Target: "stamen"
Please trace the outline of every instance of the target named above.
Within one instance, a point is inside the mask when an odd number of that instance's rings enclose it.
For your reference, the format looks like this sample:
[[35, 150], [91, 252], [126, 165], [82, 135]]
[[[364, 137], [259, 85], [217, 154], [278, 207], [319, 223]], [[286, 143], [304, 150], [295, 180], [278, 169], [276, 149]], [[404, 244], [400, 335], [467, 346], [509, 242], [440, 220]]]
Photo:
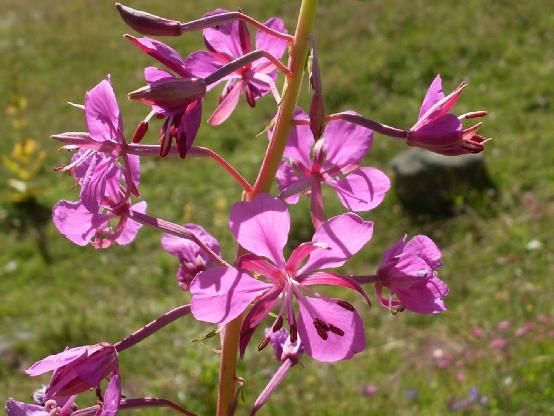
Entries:
[[345, 309], [351, 311], [355, 311], [355, 310], [354, 306], [349, 303], [348, 302], [343, 300], [339, 300], [338, 302], [337, 300], [337, 305], [340, 306]]
[[323, 340], [327, 340], [328, 338], [328, 333], [327, 335], [328, 328], [326, 324], [325, 324], [321, 321], [317, 319], [313, 322], [313, 324], [318, 334]]
[[275, 332], [279, 331], [282, 328], [283, 324], [283, 320], [282, 316], [278, 316], [278, 317], [272, 328], [272, 331]]
[[270, 340], [270, 337], [266, 336], [258, 345], [257, 349], [259, 350], [257, 351], [261, 351], [269, 344]]
[[140, 143], [146, 134], [148, 130], [148, 122], [146, 121], [141, 121], [137, 127], [133, 135], [132, 139], [132, 143]]
[[329, 331], [329, 327], [325, 322], [318, 318], [315, 318], [314, 322], [314, 326], [316, 324], [320, 326], [327, 331]]
[[44, 407], [45, 411], [49, 412], [54, 409], [58, 407], [57, 403], [55, 400], [51, 399], [44, 404]]
[[334, 333], [335, 334], [339, 336], [343, 336], [345, 334], [343, 330], [337, 327], [332, 324], [329, 324], [329, 331]]
[[298, 339], [297, 335], [297, 329], [296, 325], [292, 324], [290, 327], [289, 331], [290, 341], [292, 344], [296, 343], [297, 339]]

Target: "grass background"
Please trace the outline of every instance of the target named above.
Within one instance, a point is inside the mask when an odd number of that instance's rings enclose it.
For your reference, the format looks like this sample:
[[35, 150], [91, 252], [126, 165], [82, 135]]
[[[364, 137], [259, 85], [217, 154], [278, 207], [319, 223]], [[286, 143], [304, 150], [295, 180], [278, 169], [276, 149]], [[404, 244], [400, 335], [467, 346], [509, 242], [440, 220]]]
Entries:
[[[365, 311], [359, 298], [350, 298], [363, 311], [369, 347], [352, 361], [321, 366], [305, 357], [263, 411], [269, 415], [446, 414], [476, 386], [484, 399], [465, 408], [465, 414], [518, 415], [554, 413], [552, 306], [554, 182], [553, 104], [554, 90], [554, 4], [549, 1], [474, 0], [433, 2], [424, 0], [320, 1], [316, 30], [328, 109], [332, 112], [352, 109], [391, 125], [407, 127], [414, 122], [423, 93], [436, 73], [441, 73], [447, 91], [464, 79], [470, 82], [456, 111], [490, 110], [484, 133], [495, 138], [486, 149], [486, 161], [498, 192], [478, 198], [457, 197], [459, 215], [449, 219], [410, 220], [391, 191], [382, 205], [365, 216], [375, 221], [375, 235], [369, 247], [347, 266], [347, 272], [374, 273], [384, 249], [405, 233], [431, 235], [443, 249], [445, 267], [439, 275], [450, 285], [449, 312], [438, 316], [390, 315], [377, 307]], [[117, 340], [167, 310], [188, 300], [175, 286], [176, 260], [160, 249], [158, 232], [144, 228], [133, 245], [102, 251], [76, 247], [59, 235], [49, 222], [48, 211], [57, 200], [77, 198], [70, 178], [50, 171], [68, 159], [47, 137], [53, 133], [84, 129], [82, 116], [64, 102], [83, 102], [84, 92], [111, 73], [129, 135], [146, 113], [144, 106], [127, 102], [125, 94], [143, 84], [142, 68], [153, 63], [120, 36], [130, 30], [122, 23], [109, 0], [35, 1], [0, 0], [0, 90], [3, 94], [0, 151], [8, 157], [15, 142], [27, 137], [37, 140], [46, 154], [45, 166], [34, 182], [42, 209], [23, 212], [11, 202], [10, 171], [0, 169], [0, 300], [0, 396], [29, 401], [31, 392], [48, 378], [28, 379], [21, 371], [36, 360], [66, 346]], [[209, 348], [190, 342], [212, 328], [184, 319], [121, 356], [124, 390], [128, 396], [158, 396], [171, 399], [202, 415], [214, 413], [219, 358]], [[232, 258], [234, 246], [225, 224], [229, 209], [241, 190], [208, 160], [144, 160], [141, 191], [153, 214], [176, 222], [194, 222], [204, 225], [221, 240], [225, 255]], [[227, 123], [214, 129], [204, 125], [196, 141], [225, 155], [248, 178], [254, 180], [267, 141], [257, 137], [275, 110], [268, 97], [251, 112], [243, 102]], [[202, 2], [135, 0], [128, 5], [185, 21], [216, 7], [239, 8], [261, 20], [281, 15], [293, 31], [299, 1], [207, 0]], [[269, 350], [257, 354], [252, 349], [238, 371], [246, 380], [242, 416], [266, 383], [276, 365]], [[402, 143], [377, 135], [367, 163], [391, 173], [389, 159], [406, 148]], [[311, 231], [305, 203], [293, 208], [293, 243], [311, 238]], [[184, 55], [202, 47], [200, 33], [167, 40]], [[27, 99], [27, 108], [13, 116], [13, 99]], [[337, 201], [329, 194], [328, 214], [341, 211]], [[370, 397], [361, 393], [368, 384], [379, 389]], [[215, 104], [213, 93], [204, 111], [207, 118]], [[150, 409], [147, 414], [169, 413]]]

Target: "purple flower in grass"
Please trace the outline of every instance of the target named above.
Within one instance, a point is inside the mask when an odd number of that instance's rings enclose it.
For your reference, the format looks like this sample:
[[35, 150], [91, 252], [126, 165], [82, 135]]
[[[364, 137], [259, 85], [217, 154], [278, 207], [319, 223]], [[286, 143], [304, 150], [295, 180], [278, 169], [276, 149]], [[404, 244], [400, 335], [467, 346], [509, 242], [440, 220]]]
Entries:
[[[125, 35], [128, 39], [140, 49], [173, 71], [176, 75], [154, 67], [147, 67], [144, 72], [151, 94], [150, 98], [145, 98], [142, 89], [129, 94], [131, 98], [152, 106], [152, 113], [165, 120], [161, 130], [160, 145], [160, 156], [165, 156], [169, 153], [173, 139], [175, 140], [180, 156], [184, 158], [192, 145], [199, 129], [202, 115], [202, 102], [206, 87], [202, 80], [194, 77], [183, 58], [172, 48], [159, 41], [145, 37], [141, 38]], [[167, 94], [176, 94], [171, 97]]]
[[59, 397], [69, 397], [100, 386], [101, 380], [109, 377], [110, 381], [107, 393], [113, 394], [113, 390], [119, 391], [119, 381], [110, 382], [114, 377], [119, 378], [119, 370], [118, 355], [115, 347], [107, 342], [68, 349], [60, 353], [49, 356], [33, 364], [26, 372], [29, 376], [36, 376], [53, 370], [53, 373], [45, 393], [45, 401]]
[[[349, 288], [358, 292], [369, 302], [364, 290], [349, 277], [322, 270], [341, 266], [364, 246], [372, 237], [373, 224], [352, 213], [336, 216], [323, 223], [315, 233], [311, 242], [303, 243], [292, 251], [287, 262], [282, 254], [287, 241], [290, 227], [290, 217], [285, 202], [268, 194], [260, 194], [253, 201], [236, 203], [231, 211], [229, 223], [231, 231], [240, 245], [251, 253], [241, 257], [235, 267], [215, 267], [198, 274], [193, 281], [190, 288], [192, 299], [191, 306], [193, 315], [199, 320], [214, 323], [225, 324], [240, 315], [250, 304], [254, 302], [242, 325], [240, 344], [242, 356], [257, 326], [278, 304], [278, 315], [272, 327], [277, 332], [283, 325], [284, 319], [288, 320], [291, 342], [301, 339], [306, 353], [319, 361], [328, 362], [348, 359], [365, 348], [365, 336], [361, 319], [352, 305], [342, 300], [321, 295], [311, 288], [315, 285], [331, 285]], [[258, 274], [266, 278], [268, 282], [255, 279], [249, 273]], [[299, 308], [295, 312], [295, 302]]]
[[[349, 210], [358, 212], [371, 210], [381, 203], [390, 187], [390, 181], [384, 173], [372, 167], [360, 167], [362, 160], [368, 153], [372, 144], [373, 132], [366, 128], [341, 120], [333, 120], [326, 125], [321, 139], [316, 144], [309, 125], [296, 125], [289, 137], [284, 154], [286, 160], [281, 162], [277, 175], [277, 181], [281, 196], [287, 203], [296, 203], [299, 198], [298, 194], [309, 190], [313, 201], [321, 200], [321, 184], [324, 183], [335, 190], [340, 201]], [[302, 110], [296, 109], [294, 119], [304, 119], [308, 117]]]
[[[246, 23], [242, 21], [236, 21], [220, 25], [215, 28], [208, 28], [203, 30], [204, 40], [208, 51], [197, 51], [187, 57], [186, 62], [192, 73], [198, 77], [205, 78], [219, 69], [224, 65], [252, 51], [252, 40]], [[277, 78], [277, 71], [274, 65], [266, 59], [260, 59], [254, 63], [247, 65], [215, 83], [211, 84], [208, 89], [212, 88], [220, 82], [227, 81], [219, 100], [219, 104], [209, 119], [209, 124], [218, 125], [224, 122], [234, 110], [243, 94], [250, 106], [254, 108], [256, 100], [275, 90], [275, 82]], [[257, 31], [255, 35], [255, 50], [265, 50], [278, 59], [282, 58], [288, 44], [287, 40], [279, 39], [263, 31]], [[269, 27], [280, 32], [287, 33], [284, 23], [280, 18], [271, 18], [264, 24]], [[218, 9], [209, 14], [216, 14], [226, 12], [224, 9]]]
[[[138, 156], [125, 154], [126, 142], [123, 129], [123, 124], [120, 112], [109, 76], [87, 92], [85, 98], [84, 111], [88, 132], [68, 132], [52, 136], [53, 138], [67, 144], [63, 147], [69, 150], [78, 149], [77, 153], [72, 157], [71, 163], [61, 169], [71, 172], [81, 187], [80, 196], [80, 203], [91, 212], [98, 213], [102, 204], [107, 189], [116, 177], [123, 177], [127, 185], [125, 200], [132, 193], [138, 195], [137, 189], [140, 179], [140, 169]], [[120, 156], [123, 160], [123, 169], [118, 162]]]
[[[214, 266], [215, 260], [210, 256], [193, 241], [181, 238], [168, 234], [164, 234], [161, 240], [161, 244], [166, 251], [174, 256], [178, 257], [180, 264], [176, 277], [179, 285], [182, 290], [188, 291], [192, 280], [199, 273]], [[218, 241], [201, 227], [195, 224], [185, 224], [184, 227], [198, 236], [210, 248], [218, 255], [221, 256], [221, 251]]]
[[462, 120], [482, 117], [487, 115], [486, 111], [471, 112], [458, 117], [449, 112], [456, 103], [467, 84], [463, 82], [448, 96], [444, 96], [440, 75], [437, 75], [429, 88], [421, 106], [418, 121], [408, 132], [407, 143], [412, 146], [422, 147], [433, 152], [449, 156], [470, 153], [478, 153], [482, 151], [487, 140], [477, 132], [483, 123], [479, 123], [463, 130]]
[[[375, 284], [378, 299], [383, 306], [392, 310], [400, 310], [407, 309], [413, 312], [425, 314], [442, 312], [447, 310], [442, 298], [448, 294], [448, 286], [436, 276], [436, 269], [442, 266], [440, 261], [441, 253], [435, 243], [429, 238], [423, 235], [417, 235], [408, 241], [406, 236], [385, 252], [383, 260], [377, 272], [377, 280]], [[392, 293], [388, 300], [382, 296], [382, 287], [388, 288]], [[392, 298], [393, 293], [397, 299]]]

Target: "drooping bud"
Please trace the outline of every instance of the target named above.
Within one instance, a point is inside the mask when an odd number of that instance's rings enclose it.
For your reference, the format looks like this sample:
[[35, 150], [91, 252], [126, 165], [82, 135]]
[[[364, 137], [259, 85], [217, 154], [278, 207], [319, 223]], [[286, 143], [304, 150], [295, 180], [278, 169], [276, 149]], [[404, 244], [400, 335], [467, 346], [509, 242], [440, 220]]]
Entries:
[[164, 79], [154, 83], [145, 86], [129, 93], [128, 96], [130, 100], [137, 101], [149, 105], [156, 105], [166, 109], [181, 107], [185, 104], [203, 97], [206, 92], [206, 84], [203, 79], [191, 77], [192, 78], [180, 78]]
[[135, 130], [135, 131], [132, 137], [132, 143], [140, 143], [146, 134], [148, 130], [148, 122], [144, 121], [141, 121]]
[[164, 18], [145, 12], [141, 11], [116, 3], [116, 7], [122, 19], [131, 27], [140, 33], [153, 36], [178, 36], [182, 34], [180, 22]]

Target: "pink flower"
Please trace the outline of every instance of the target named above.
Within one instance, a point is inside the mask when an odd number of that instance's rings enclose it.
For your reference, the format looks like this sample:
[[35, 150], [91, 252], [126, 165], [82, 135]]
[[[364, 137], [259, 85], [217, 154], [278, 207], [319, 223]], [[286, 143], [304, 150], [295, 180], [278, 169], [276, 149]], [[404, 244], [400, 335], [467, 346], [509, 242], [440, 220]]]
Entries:
[[[197, 274], [214, 266], [215, 261], [202, 248], [192, 241], [169, 234], [164, 234], [161, 241], [162, 246], [168, 253], [178, 257], [180, 264], [177, 274], [177, 280], [179, 285], [182, 290], [189, 290], [190, 284], [193, 279]], [[186, 224], [184, 227], [198, 236], [211, 249], [218, 255], [221, 256], [220, 246], [217, 240], [200, 226], [193, 224]]]
[[[49, 356], [33, 364], [26, 372], [29, 376], [36, 376], [50, 371], [54, 372], [46, 390], [45, 400], [59, 397], [68, 397], [98, 387], [103, 378], [112, 378], [119, 375], [118, 355], [114, 346], [107, 343], [96, 344], [68, 349], [60, 353]], [[120, 391], [116, 386], [112, 386], [113, 390]]]
[[[79, 201], [71, 201], [61, 200], [53, 207], [53, 222], [58, 231], [72, 242], [80, 246], [91, 244], [96, 248], [108, 248], [114, 243], [121, 245], [130, 244], [135, 238], [142, 225], [129, 218], [129, 211], [133, 210], [142, 213], [146, 212], [147, 204], [144, 200], [131, 206], [130, 203], [116, 204], [113, 199], [106, 198], [107, 205], [102, 205], [101, 210], [106, 212], [95, 213], [91, 212]], [[114, 219], [118, 220], [115, 225], [110, 224]], [[115, 205], [121, 205], [115, 209]]]
[[152, 111], [160, 117], [165, 118], [160, 139], [161, 145], [160, 152], [161, 156], [166, 156], [169, 152], [174, 138], [180, 155], [183, 159], [192, 145], [200, 126], [202, 111], [202, 104], [205, 88], [200, 85], [202, 81], [194, 77], [183, 58], [172, 48], [159, 41], [144, 37], [139, 39], [126, 34], [127, 38], [141, 50], [175, 72], [177, 76], [154, 67], [147, 67], [144, 72], [145, 78], [151, 89], [158, 89], [163, 88], [165, 84], [172, 84], [171, 89], [180, 83], [187, 82], [188, 88], [193, 89], [193, 93], [185, 91], [182, 95], [180, 101], [177, 96], [170, 100], [163, 100], [152, 98], [153, 102], [145, 101], [142, 97], [138, 100], [151, 105]]
[[[197, 51], [187, 57], [186, 63], [195, 76], [205, 78], [219, 69], [224, 65], [252, 51], [252, 40], [247, 26], [242, 20], [219, 25], [215, 28], [208, 28], [203, 30], [204, 40], [208, 51]], [[251, 107], [255, 107], [255, 102], [273, 89], [277, 74], [275, 66], [266, 59], [262, 59], [253, 64], [248, 65], [212, 84], [208, 88], [212, 88], [220, 82], [226, 80], [227, 82], [220, 97], [220, 102], [208, 121], [211, 125], [218, 125], [224, 122], [234, 110], [238, 103], [240, 98], [244, 93], [246, 100]], [[289, 43], [285, 40], [279, 39], [263, 31], [257, 31], [255, 35], [255, 45], [257, 50], [265, 50], [278, 59], [282, 57]], [[283, 21], [278, 18], [271, 18], [264, 24], [270, 28], [287, 34]], [[216, 9], [212, 14], [227, 12], [223, 9]]]
[[508, 343], [506, 339], [502, 337], [497, 337], [493, 339], [492, 339], [489, 344], [489, 347], [495, 349], [503, 349], [507, 346], [507, 342]]
[[[84, 111], [88, 132], [66, 132], [52, 137], [67, 144], [63, 147], [70, 150], [80, 149], [73, 157], [71, 163], [62, 169], [73, 173], [76, 180], [81, 185], [80, 198], [80, 203], [91, 212], [95, 213], [99, 211], [109, 186], [119, 188], [118, 180], [124, 177], [128, 189], [126, 198], [131, 192], [138, 196], [137, 188], [140, 181], [140, 169], [138, 156], [125, 154], [126, 141], [124, 135], [122, 118], [110, 80], [109, 76], [87, 92], [85, 98]], [[119, 157], [123, 158], [124, 165], [123, 170], [118, 161]]]
[[[392, 309], [401, 310], [405, 308], [416, 313], [438, 313], [447, 310], [442, 299], [448, 292], [448, 286], [436, 276], [436, 269], [442, 265], [440, 261], [441, 253], [433, 241], [424, 235], [418, 235], [406, 242], [406, 236], [385, 252], [383, 260], [377, 272], [376, 290], [377, 296], [383, 306]], [[398, 298], [393, 300], [392, 295], [388, 300], [382, 297], [382, 287], [386, 287]]]
[[363, 390], [363, 394], [368, 397], [371, 397], [375, 395], [379, 390], [377, 386], [371, 384], [369, 385], [364, 386]]
[[[283, 250], [287, 242], [290, 226], [290, 217], [285, 202], [268, 194], [260, 194], [253, 201], [236, 203], [232, 209], [229, 224], [232, 232], [239, 244], [251, 253], [240, 258], [236, 267], [215, 267], [198, 274], [190, 286], [192, 314], [199, 320], [214, 323], [225, 324], [238, 316], [254, 301], [254, 305], [245, 318], [242, 326], [240, 343], [242, 356], [256, 328], [272, 309], [280, 303], [278, 315], [272, 327], [276, 331], [282, 327], [284, 318], [288, 320], [291, 342], [301, 339], [307, 354], [320, 361], [329, 362], [350, 358], [365, 348], [365, 338], [362, 321], [352, 305], [342, 300], [321, 295], [310, 288], [314, 285], [334, 285], [356, 290], [369, 301], [363, 289], [349, 277], [318, 270], [340, 267], [372, 238], [373, 224], [352, 213], [336, 216], [323, 223], [315, 233], [311, 242], [304, 243], [292, 251], [287, 262], [283, 256]], [[258, 274], [268, 279], [269, 283], [252, 278], [247, 272]], [[294, 309], [295, 298], [299, 309], [298, 314]]]
[[[281, 162], [276, 178], [281, 195], [288, 203], [296, 203], [299, 199], [298, 194], [309, 189], [313, 199], [321, 199], [321, 184], [324, 183], [334, 189], [343, 206], [349, 210], [358, 212], [371, 210], [382, 202], [385, 194], [390, 189], [390, 180], [384, 173], [377, 169], [370, 167], [359, 167], [362, 161], [369, 151], [373, 140], [373, 131], [360, 126], [341, 120], [333, 120], [328, 123], [323, 132], [321, 146], [316, 149], [313, 133], [308, 125], [296, 125], [290, 135], [284, 154], [287, 161]], [[295, 111], [295, 119], [304, 119], [308, 117], [300, 108]]]
[[466, 85], [463, 81], [459, 87], [449, 95], [445, 97], [442, 88], [442, 80], [438, 74], [429, 88], [421, 106], [418, 121], [408, 132], [407, 143], [412, 146], [418, 146], [437, 153], [449, 156], [470, 153], [478, 153], [482, 151], [487, 140], [477, 133], [482, 124], [481, 122], [469, 128], [463, 129], [461, 120], [485, 116], [487, 112], [483, 111], [468, 113], [458, 117], [450, 113]]

